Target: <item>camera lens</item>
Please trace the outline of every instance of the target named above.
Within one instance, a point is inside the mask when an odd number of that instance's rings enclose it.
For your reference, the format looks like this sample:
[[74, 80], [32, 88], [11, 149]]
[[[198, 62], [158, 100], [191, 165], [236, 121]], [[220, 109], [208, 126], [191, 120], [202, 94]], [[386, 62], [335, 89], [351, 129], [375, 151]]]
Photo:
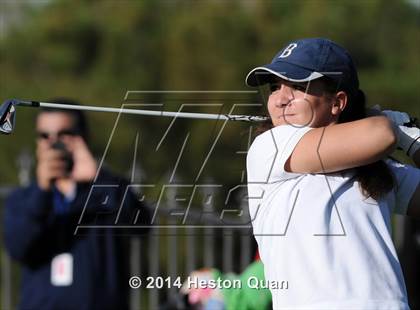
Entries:
[[63, 160], [65, 161], [66, 165], [66, 171], [67, 173], [71, 173], [72, 169], [73, 169], [74, 163], [72, 155], [67, 149], [64, 143], [60, 141], [55, 141], [51, 146], [51, 148], [61, 151], [63, 154]]

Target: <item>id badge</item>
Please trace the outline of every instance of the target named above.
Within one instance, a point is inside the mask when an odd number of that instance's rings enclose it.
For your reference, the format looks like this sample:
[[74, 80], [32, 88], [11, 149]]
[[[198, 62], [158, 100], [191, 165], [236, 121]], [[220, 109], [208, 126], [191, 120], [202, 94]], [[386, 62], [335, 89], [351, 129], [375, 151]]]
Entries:
[[51, 284], [55, 286], [68, 286], [72, 284], [73, 280], [73, 258], [72, 254], [68, 253], [63, 253], [56, 256], [52, 259], [51, 266]]

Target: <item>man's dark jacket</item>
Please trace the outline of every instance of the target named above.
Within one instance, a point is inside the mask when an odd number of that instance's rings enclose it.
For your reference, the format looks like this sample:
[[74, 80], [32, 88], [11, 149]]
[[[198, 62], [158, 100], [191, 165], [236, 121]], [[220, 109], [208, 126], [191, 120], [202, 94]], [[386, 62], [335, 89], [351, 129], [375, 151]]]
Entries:
[[[66, 211], [57, 207], [57, 200], [63, 199], [57, 190], [43, 191], [34, 183], [28, 187], [15, 190], [7, 199], [4, 220], [5, 245], [11, 257], [21, 263], [23, 271], [21, 282], [20, 309], [27, 309], [128, 309], [129, 247], [129, 234], [144, 232], [144, 230], [133, 228], [127, 231], [127, 225], [140, 225], [149, 223], [150, 216], [146, 209], [128, 187], [128, 182], [104, 170], [94, 183], [78, 183], [75, 198], [66, 204]], [[73, 257], [73, 283], [69, 286], [55, 286], [51, 284], [51, 260], [60, 253], [70, 253]], [[117, 225], [125, 225], [124, 229], [115, 227]], [[95, 226], [86, 229], [86, 225]], [[132, 222], [137, 218], [138, 223]]]

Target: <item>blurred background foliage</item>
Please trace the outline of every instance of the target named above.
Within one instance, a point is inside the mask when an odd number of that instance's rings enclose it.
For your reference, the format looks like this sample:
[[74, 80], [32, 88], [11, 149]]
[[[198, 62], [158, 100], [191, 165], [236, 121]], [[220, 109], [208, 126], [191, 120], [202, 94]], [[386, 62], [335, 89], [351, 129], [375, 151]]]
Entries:
[[[223, 103], [222, 110], [227, 113], [234, 103], [263, 103], [265, 97], [253, 94], [230, 95], [220, 94], [213, 97], [196, 93], [180, 96], [169, 93], [154, 93], [135, 96], [134, 100], [124, 100], [127, 90], [188, 90], [249, 91], [244, 84], [244, 77], [253, 66], [270, 62], [273, 55], [289, 40], [305, 37], [328, 37], [346, 47], [353, 56], [359, 69], [361, 84], [368, 96], [369, 103], [400, 110], [419, 116], [420, 66], [420, 2], [399, 0], [283, 1], [193, 1], [179, 0], [157, 1], [97, 1], [91, 0], [1, 1], [0, 73], [0, 97], [44, 100], [56, 97], [70, 97], [86, 104], [118, 107], [123, 103], [159, 103], [164, 110], [177, 110], [182, 103]], [[221, 123], [202, 121], [177, 121], [158, 151], [157, 145], [171, 121], [162, 119], [129, 116], [120, 118], [106, 160], [115, 170], [125, 173], [130, 170], [136, 133], [139, 133], [139, 160], [143, 168], [144, 178], [150, 182], [163, 181], [173, 167], [183, 143], [188, 140], [177, 174], [186, 182], [197, 182], [197, 172], [219, 131], [222, 127]], [[245, 164], [245, 157], [237, 152], [248, 148], [248, 124], [228, 124], [216, 145], [213, 154], [201, 176], [221, 184], [239, 184], [243, 181], [239, 176]], [[33, 151], [35, 111], [21, 108], [17, 120], [17, 130], [12, 137], [0, 136], [0, 160], [3, 164], [0, 170], [0, 184], [17, 184], [16, 156], [23, 150]], [[92, 137], [91, 147], [98, 156], [102, 156], [116, 120], [116, 115], [88, 113]], [[190, 111], [217, 112], [220, 107], [193, 107]], [[240, 110], [245, 113], [262, 114], [263, 110], [259, 107]]]

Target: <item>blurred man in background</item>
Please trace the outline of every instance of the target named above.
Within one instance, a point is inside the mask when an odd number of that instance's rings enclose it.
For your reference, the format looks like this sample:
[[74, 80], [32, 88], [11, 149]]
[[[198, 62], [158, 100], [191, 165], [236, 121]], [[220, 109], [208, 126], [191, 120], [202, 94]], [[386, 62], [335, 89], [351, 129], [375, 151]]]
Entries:
[[[115, 225], [118, 214], [118, 224], [135, 224], [134, 219], [139, 211], [138, 219], [143, 223], [149, 223], [149, 216], [145, 209], [130, 191], [125, 195], [128, 183], [105, 169], [101, 168], [97, 177], [98, 164], [87, 145], [88, 131], [84, 116], [80, 111], [44, 109], [39, 113], [36, 123], [37, 137], [37, 156], [36, 179], [29, 187], [16, 189], [7, 199], [5, 214], [5, 245], [11, 257], [20, 262], [23, 268], [20, 309], [128, 309], [129, 247], [128, 238], [117, 234], [109, 225]], [[108, 228], [96, 228], [75, 233], [79, 223], [94, 225], [108, 225]]]

